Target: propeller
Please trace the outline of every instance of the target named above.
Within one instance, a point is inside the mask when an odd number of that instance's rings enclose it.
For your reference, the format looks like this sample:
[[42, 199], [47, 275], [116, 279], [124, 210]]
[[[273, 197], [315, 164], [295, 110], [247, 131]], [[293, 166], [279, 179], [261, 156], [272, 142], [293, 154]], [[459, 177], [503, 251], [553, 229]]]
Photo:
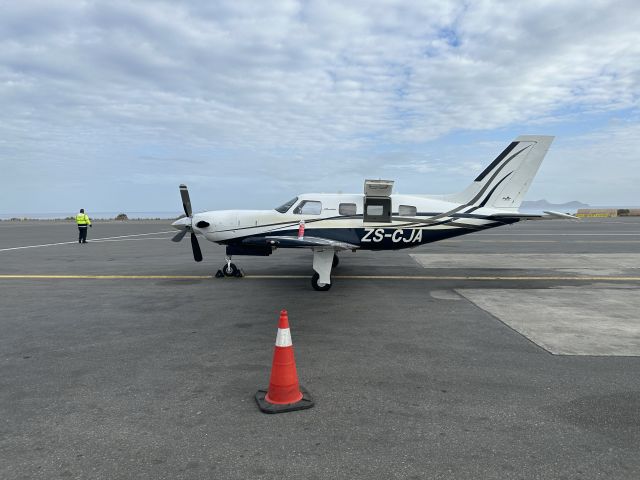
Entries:
[[187, 228], [185, 228], [185, 229], [177, 233], [171, 240], [174, 242], [179, 242], [183, 239], [187, 232]]
[[189, 193], [186, 185], [182, 184], [179, 187], [183, 205], [183, 208], [186, 216], [192, 218], [192, 210]]
[[194, 259], [197, 263], [203, 260], [203, 258], [199, 244], [195, 233], [191, 231], [191, 243]]
[[197, 237], [193, 229], [193, 213], [189, 193], [186, 185], [182, 184], [179, 186], [184, 212], [188, 219], [181, 219], [173, 223], [173, 226], [182, 230], [176, 234], [171, 240], [175, 242], [180, 242], [189, 231], [194, 261], [199, 262], [203, 260], [202, 254]]

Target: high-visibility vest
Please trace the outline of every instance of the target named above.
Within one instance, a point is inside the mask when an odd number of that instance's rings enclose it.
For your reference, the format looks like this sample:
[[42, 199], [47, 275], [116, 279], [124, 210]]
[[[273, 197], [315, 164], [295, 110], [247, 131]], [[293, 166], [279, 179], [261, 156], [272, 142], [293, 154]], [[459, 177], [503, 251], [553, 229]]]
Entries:
[[88, 216], [84, 213], [80, 213], [76, 215], [76, 221], [78, 226], [84, 226], [92, 224]]

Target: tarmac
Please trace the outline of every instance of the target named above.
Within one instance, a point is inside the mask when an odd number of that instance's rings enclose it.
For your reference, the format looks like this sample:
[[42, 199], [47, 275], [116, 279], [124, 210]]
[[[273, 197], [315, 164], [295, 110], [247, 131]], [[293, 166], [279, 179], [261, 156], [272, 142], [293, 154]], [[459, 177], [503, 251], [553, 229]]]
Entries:
[[[640, 217], [572, 221], [532, 221], [398, 252], [347, 252], [341, 255], [330, 292], [315, 292], [311, 287], [311, 252], [285, 249], [269, 257], [235, 257], [234, 262], [245, 271], [245, 278], [212, 278], [223, 262], [225, 248], [200, 240], [205, 261], [194, 263], [188, 239], [177, 245], [168, 221], [95, 222], [86, 245], [78, 245], [75, 226], [62, 222], [0, 222], [0, 479], [178, 479], [225, 478], [544, 479], [640, 479]], [[253, 397], [268, 381], [279, 310], [288, 310], [300, 381], [315, 398], [314, 409], [268, 416], [259, 411]]]

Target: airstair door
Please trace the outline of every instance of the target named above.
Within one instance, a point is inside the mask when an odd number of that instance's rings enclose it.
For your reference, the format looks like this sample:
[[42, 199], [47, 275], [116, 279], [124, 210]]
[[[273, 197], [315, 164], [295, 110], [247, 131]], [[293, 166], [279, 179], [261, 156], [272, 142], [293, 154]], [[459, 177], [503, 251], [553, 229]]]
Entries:
[[365, 196], [364, 203], [364, 223], [391, 223], [392, 204], [390, 196], [392, 192], [394, 182], [389, 180], [365, 180], [364, 189]]

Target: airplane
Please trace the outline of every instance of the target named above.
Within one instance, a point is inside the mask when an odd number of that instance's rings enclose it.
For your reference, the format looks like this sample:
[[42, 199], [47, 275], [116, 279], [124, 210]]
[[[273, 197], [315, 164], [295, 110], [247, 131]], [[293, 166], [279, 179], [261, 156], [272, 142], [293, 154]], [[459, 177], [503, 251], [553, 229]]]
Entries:
[[553, 140], [553, 136], [525, 135], [518, 137], [484, 169], [466, 189], [459, 193], [446, 195], [408, 195], [392, 194], [394, 182], [389, 180], [365, 180], [364, 194], [301, 194], [272, 210], [233, 210], [211, 211], [193, 214], [188, 189], [184, 184], [179, 186], [185, 215], [171, 225], [180, 231], [172, 240], [178, 243], [189, 232], [195, 262], [200, 262], [203, 258], [196, 235], [201, 235], [210, 241], [226, 246], [226, 262], [216, 276], [243, 276], [231, 259], [233, 255], [266, 256], [281, 248], [307, 248], [313, 251], [311, 286], [318, 291], [327, 291], [332, 287], [331, 272], [339, 263], [337, 252], [351, 250], [396, 250], [413, 247], [526, 220], [562, 218], [578, 219], [574, 216], [558, 212], [546, 211], [542, 214], [518, 212], [519, 207]]

